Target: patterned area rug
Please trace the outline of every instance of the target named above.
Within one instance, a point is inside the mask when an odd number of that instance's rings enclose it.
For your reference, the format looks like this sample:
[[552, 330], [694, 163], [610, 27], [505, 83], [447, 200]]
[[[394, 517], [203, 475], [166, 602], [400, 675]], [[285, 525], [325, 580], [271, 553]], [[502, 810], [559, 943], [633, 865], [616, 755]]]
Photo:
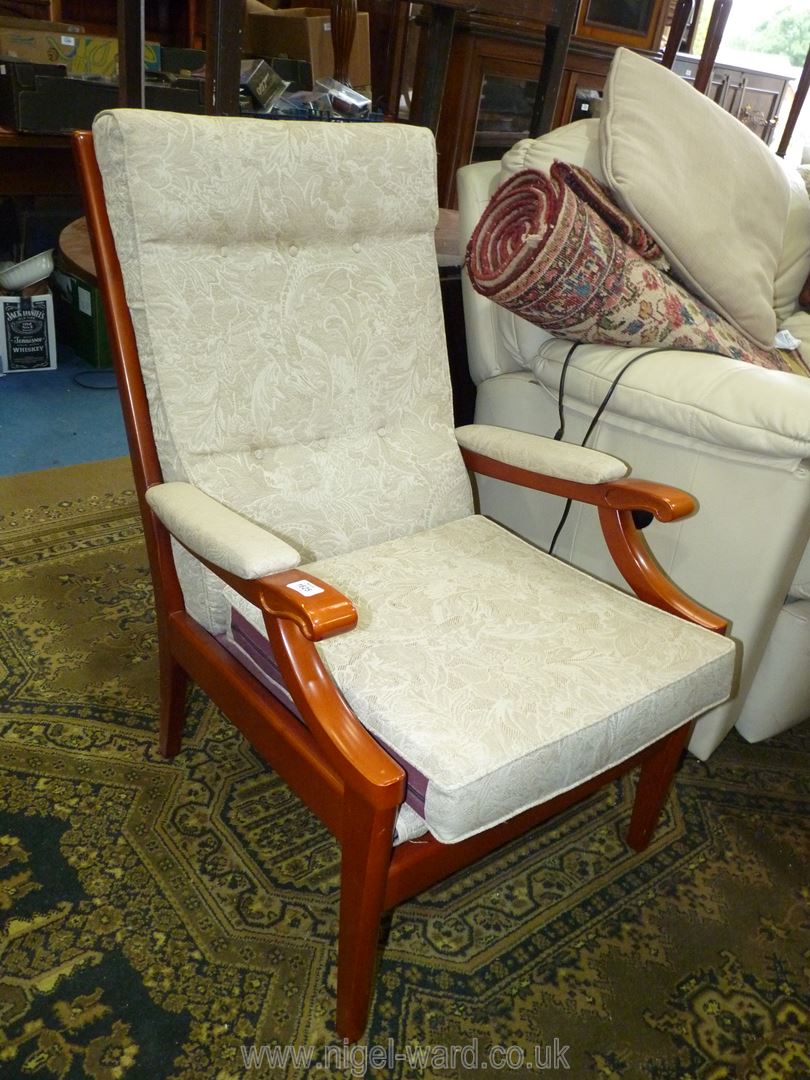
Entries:
[[573, 342], [692, 350], [723, 354], [766, 368], [791, 370], [777, 350], [759, 347], [657, 265], [662, 254], [653, 237], [612, 202], [612, 195], [586, 170], [555, 161], [547, 174], [531, 168], [515, 173], [498, 187], [483, 212], [468, 243], [465, 262], [473, 287], [486, 297], [553, 334]]
[[0, 912], [0, 1077], [112, 1080], [343, 1076], [434, 1077], [563, 1075], [606, 1080], [798, 1080], [810, 1077], [810, 929], [808, 867], [810, 724], [754, 747], [731, 735], [707, 764], [687, 758], [651, 849], [638, 857], [623, 844], [633, 785], [619, 782], [563, 818], [395, 912], [385, 942], [367, 1043], [347, 1048], [333, 1033], [338, 850], [331, 839], [199, 692], [193, 696], [184, 750], [173, 763], [159, 759], [155, 739], [156, 670], [150, 586], [127, 464], [117, 461], [0, 481]]

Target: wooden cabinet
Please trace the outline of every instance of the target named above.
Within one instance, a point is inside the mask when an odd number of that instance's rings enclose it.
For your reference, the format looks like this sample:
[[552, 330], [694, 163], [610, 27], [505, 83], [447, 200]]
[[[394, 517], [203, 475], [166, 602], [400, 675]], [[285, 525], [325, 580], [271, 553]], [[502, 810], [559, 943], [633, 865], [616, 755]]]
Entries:
[[[736, 117], [767, 143], [771, 142], [790, 79], [786, 76], [717, 62], [713, 68], [707, 95], [724, 109]], [[674, 61], [673, 70], [689, 82], [694, 81], [699, 61], [698, 57], [680, 54]]]
[[[455, 177], [458, 168], [473, 161], [497, 158], [520, 138], [528, 136], [532, 99], [544, 53], [545, 25], [538, 17], [525, 16], [518, 20], [467, 10], [457, 17], [441, 112], [436, 132], [439, 155], [439, 191], [441, 206], [456, 206]], [[628, 0], [620, 5], [590, 0], [580, 0], [577, 10], [577, 35], [571, 39], [560, 86], [553, 127], [588, 116], [605, 80], [616, 46], [626, 45], [653, 57], [660, 57], [658, 49], [674, 0]]]

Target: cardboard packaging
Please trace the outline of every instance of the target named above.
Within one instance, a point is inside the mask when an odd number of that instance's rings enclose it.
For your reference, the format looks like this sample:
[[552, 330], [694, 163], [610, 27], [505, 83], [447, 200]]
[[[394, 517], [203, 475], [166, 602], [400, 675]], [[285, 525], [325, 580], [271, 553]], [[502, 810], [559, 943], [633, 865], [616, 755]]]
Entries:
[[53, 296], [48, 292], [40, 292], [31, 296], [0, 296], [0, 369], [4, 373], [38, 370], [51, 370], [56, 368], [56, 338], [54, 324]]
[[[95, 80], [66, 76], [64, 66], [46, 65], [0, 60], [0, 125], [18, 131], [36, 133], [69, 133], [76, 129], [89, 128], [98, 112], [118, 106], [118, 89], [115, 82]], [[186, 113], [204, 113], [204, 83], [199, 78], [180, 79], [168, 83], [147, 81], [145, 87], [146, 107]]]
[[48, 21], [43, 19], [24, 18], [0, 14], [0, 29], [43, 30], [76, 34], [84, 34], [84, 26], [73, 23]]
[[[118, 38], [35, 29], [28, 30], [14, 29], [4, 29], [0, 26], [0, 55], [7, 58], [43, 64], [64, 65], [69, 75], [78, 76], [93, 76], [112, 79], [117, 77], [118, 67]], [[148, 70], [160, 71], [160, 44], [147, 42], [144, 49], [144, 63]]]
[[101, 297], [96, 283], [79, 275], [57, 254], [56, 266], [53, 275], [56, 304], [56, 321], [60, 341], [70, 345], [82, 360], [94, 367], [103, 368], [112, 367], [112, 357]]
[[[284, 57], [308, 62], [311, 66], [312, 82], [306, 89], [312, 89], [319, 79], [332, 77], [334, 73], [334, 56], [332, 47], [330, 10], [321, 8], [300, 7], [248, 14], [243, 47], [243, 52], [269, 59]], [[368, 13], [360, 12], [357, 16], [355, 37], [350, 58], [348, 76], [352, 86], [361, 91], [368, 90], [371, 80]]]

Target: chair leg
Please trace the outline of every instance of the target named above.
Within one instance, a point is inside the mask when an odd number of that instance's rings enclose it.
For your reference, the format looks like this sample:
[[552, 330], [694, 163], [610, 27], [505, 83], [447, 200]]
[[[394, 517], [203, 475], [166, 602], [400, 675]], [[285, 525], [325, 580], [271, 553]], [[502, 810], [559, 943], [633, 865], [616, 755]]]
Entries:
[[160, 689], [159, 738], [159, 750], [164, 757], [173, 758], [180, 750], [185, 717], [188, 675], [175, 659], [168, 646], [161, 644], [159, 648]]
[[692, 728], [692, 723], [688, 722], [658, 742], [641, 766], [627, 839], [628, 844], [636, 851], [643, 851], [648, 845], [673, 781], [676, 769]]
[[337, 994], [337, 1031], [340, 1036], [354, 1042], [361, 1038], [366, 1026], [373, 982], [387, 877], [392, 851], [392, 838], [397, 808], [379, 809], [361, 801], [355, 794], [347, 791], [345, 796], [342, 847]]

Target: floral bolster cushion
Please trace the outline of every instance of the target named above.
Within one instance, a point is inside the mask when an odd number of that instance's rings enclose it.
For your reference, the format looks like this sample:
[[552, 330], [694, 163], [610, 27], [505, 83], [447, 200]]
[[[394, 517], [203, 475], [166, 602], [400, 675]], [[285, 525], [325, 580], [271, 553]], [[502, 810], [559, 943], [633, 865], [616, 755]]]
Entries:
[[661, 347], [714, 352], [779, 370], [790, 370], [778, 351], [759, 347], [661, 270], [665, 260], [653, 237], [614, 203], [608, 191], [585, 170], [554, 161], [549, 175], [530, 168], [514, 174], [496, 190], [474, 231], [467, 246], [466, 265], [473, 287], [481, 294], [555, 335], [574, 341], [626, 346]]

